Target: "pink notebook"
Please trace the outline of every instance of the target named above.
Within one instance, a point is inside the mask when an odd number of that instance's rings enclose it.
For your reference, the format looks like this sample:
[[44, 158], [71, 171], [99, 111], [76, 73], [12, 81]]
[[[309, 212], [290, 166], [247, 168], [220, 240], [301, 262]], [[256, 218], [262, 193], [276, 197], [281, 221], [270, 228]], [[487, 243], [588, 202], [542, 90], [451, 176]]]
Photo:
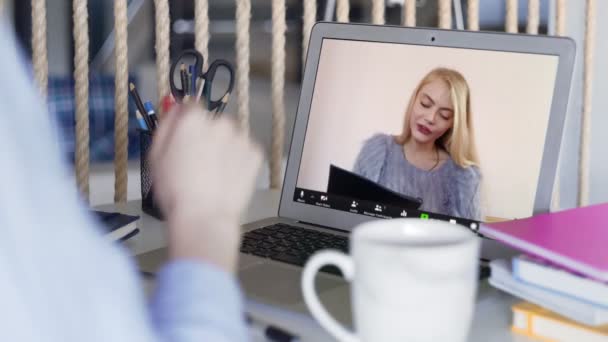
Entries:
[[580, 273], [601, 281], [608, 281], [608, 203], [539, 215], [529, 218], [503, 222], [481, 224], [480, 232], [486, 236], [500, 241], [524, 252], [544, 259], [574, 272]]

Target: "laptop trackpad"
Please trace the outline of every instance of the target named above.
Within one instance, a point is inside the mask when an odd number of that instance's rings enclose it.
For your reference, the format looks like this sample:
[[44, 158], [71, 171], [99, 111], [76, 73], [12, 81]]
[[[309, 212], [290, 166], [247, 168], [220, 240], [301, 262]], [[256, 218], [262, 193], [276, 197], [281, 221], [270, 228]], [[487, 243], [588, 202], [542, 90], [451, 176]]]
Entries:
[[[248, 297], [265, 303], [284, 307], [303, 302], [301, 291], [301, 271], [290, 267], [274, 264], [267, 264], [263, 263], [244, 269], [239, 272], [239, 276], [243, 287]], [[321, 274], [317, 275], [316, 286], [318, 293], [326, 292], [341, 286], [347, 286], [345, 281], [334, 277]]]

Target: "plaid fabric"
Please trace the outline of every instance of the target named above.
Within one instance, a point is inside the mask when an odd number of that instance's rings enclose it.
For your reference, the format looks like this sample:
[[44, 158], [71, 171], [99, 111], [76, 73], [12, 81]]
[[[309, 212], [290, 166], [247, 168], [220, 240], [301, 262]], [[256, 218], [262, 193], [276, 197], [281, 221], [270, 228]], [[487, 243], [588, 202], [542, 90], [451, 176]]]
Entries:
[[[89, 92], [90, 158], [91, 162], [100, 161], [112, 161], [114, 156], [114, 80], [113, 76], [91, 75], [89, 82]], [[61, 145], [69, 160], [74, 161], [75, 155], [75, 117], [74, 80], [70, 77], [49, 77], [48, 108], [50, 113], [54, 116], [63, 137]], [[129, 109], [129, 127], [128, 131], [129, 143], [129, 159], [139, 159], [138, 125], [134, 114], [135, 110], [130, 100]]]

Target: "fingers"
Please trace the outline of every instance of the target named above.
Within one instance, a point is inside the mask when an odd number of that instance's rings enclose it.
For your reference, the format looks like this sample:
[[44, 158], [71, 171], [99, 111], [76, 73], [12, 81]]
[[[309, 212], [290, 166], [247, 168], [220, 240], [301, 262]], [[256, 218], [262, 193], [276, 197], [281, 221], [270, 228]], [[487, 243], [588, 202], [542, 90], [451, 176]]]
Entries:
[[153, 141], [152, 148], [150, 152], [148, 157], [152, 164], [155, 164], [158, 160], [160, 156], [164, 154], [163, 151], [168, 144], [178, 122], [181, 116], [179, 106], [174, 106], [172, 110], [166, 115], [155, 132], [153, 137]]

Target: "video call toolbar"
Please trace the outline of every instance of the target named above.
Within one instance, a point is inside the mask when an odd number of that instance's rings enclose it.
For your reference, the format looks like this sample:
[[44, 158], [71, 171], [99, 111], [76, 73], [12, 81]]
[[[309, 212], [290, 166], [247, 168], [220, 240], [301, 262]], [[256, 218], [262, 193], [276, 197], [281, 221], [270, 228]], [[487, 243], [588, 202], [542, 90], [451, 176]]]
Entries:
[[400, 208], [395, 206], [387, 205], [364, 200], [354, 199], [301, 188], [296, 188], [293, 199], [295, 202], [312, 205], [325, 208], [339, 210], [361, 215], [384, 219], [401, 218], [418, 218], [426, 220], [441, 220], [456, 224], [462, 225], [477, 233], [479, 229], [480, 222], [468, 219], [454, 217], [418, 210]]

